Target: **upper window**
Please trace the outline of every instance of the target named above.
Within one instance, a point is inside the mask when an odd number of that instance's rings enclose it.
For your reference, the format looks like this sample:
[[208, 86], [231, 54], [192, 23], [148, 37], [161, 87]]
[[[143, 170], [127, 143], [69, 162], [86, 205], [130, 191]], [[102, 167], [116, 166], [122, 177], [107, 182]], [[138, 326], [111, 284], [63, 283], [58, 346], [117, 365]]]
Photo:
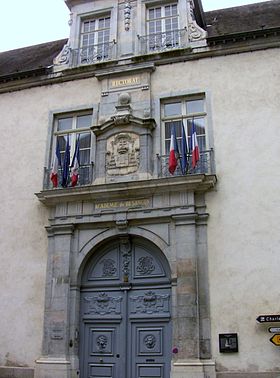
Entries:
[[[92, 112], [82, 112], [80, 113], [75, 113], [59, 115], [55, 118], [53, 143], [52, 166], [51, 171], [53, 170], [55, 158], [58, 154], [57, 171], [57, 185], [53, 186], [71, 186], [71, 171], [76, 163], [78, 179], [77, 183], [81, 185], [90, 183], [91, 175], [91, 134], [90, 127], [92, 124]], [[77, 158], [77, 162], [75, 162], [75, 157]]]
[[147, 23], [148, 43], [148, 47], [149, 51], [166, 49], [176, 47], [179, 45], [179, 22], [178, 7], [176, 3], [165, 5], [147, 9]]
[[91, 19], [87, 19], [83, 21], [81, 26], [80, 49], [80, 63], [94, 63], [95, 61], [99, 61], [106, 60], [110, 58], [110, 16], [104, 17]]

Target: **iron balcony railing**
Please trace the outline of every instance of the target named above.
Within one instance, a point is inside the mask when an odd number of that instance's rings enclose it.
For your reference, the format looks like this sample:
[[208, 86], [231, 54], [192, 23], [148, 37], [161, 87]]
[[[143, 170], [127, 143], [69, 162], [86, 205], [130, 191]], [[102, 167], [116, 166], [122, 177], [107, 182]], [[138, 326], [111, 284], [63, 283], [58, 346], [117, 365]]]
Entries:
[[[181, 160], [179, 157], [177, 167], [173, 175], [169, 171], [169, 155], [157, 155], [157, 163], [155, 175], [159, 178], [170, 177], [195, 174], [215, 174], [214, 161], [214, 153], [213, 149], [200, 152], [200, 156], [199, 160], [194, 168], [192, 168], [191, 157], [190, 153], [187, 157], [188, 163], [187, 168], [187, 172], [182, 172], [181, 164]], [[93, 171], [94, 163], [86, 165], [81, 165], [79, 168], [79, 176], [77, 186], [83, 186], [92, 184], [93, 180]], [[44, 189], [53, 189], [53, 185], [50, 179], [51, 168], [44, 168]], [[58, 174], [58, 188], [62, 188], [61, 182], [62, 178], [62, 170], [60, 167]], [[71, 180], [69, 174], [69, 178], [67, 187], [71, 188]]]
[[181, 162], [181, 158], [178, 159], [178, 163], [175, 171], [173, 175], [169, 172], [169, 155], [162, 155], [164, 156], [157, 155], [158, 167], [158, 177], [164, 177], [181, 176], [187, 174], [215, 174], [214, 165], [214, 151], [212, 150], [208, 150], [200, 152], [200, 156], [199, 160], [194, 168], [192, 168], [191, 156], [192, 155], [188, 154], [187, 159], [188, 163], [187, 165], [187, 169], [186, 173], [182, 171]]
[[[92, 183], [93, 173], [93, 164], [89, 164], [87, 165], [81, 165], [79, 168], [79, 174], [78, 179], [77, 186], [81, 186], [88, 185]], [[45, 166], [44, 173], [44, 189], [53, 189], [53, 185], [50, 179], [51, 169], [52, 168], [46, 168]], [[61, 182], [62, 180], [62, 168], [60, 168], [58, 172], [58, 188], [62, 188]], [[68, 183], [67, 187], [71, 187], [70, 168], [69, 170], [69, 174]]]
[[112, 41], [113, 42], [99, 43], [101, 44], [91, 45], [87, 46], [76, 49], [71, 50], [72, 59], [71, 60], [72, 66], [76, 67], [75, 66], [92, 64], [104, 61], [112, 60], [114, 55], [114, 50], [116, 42]]
[[188, 42], [187, 29], [175, 29], [177, 30], [165, 31], [167, 32], [154, 33], [147, 35], [143, 36], [137, 35], [140, 43], [140, 53], [143, 54], [158, 52], [161, 52], [173, 49], [183, 48], [187, 46]]

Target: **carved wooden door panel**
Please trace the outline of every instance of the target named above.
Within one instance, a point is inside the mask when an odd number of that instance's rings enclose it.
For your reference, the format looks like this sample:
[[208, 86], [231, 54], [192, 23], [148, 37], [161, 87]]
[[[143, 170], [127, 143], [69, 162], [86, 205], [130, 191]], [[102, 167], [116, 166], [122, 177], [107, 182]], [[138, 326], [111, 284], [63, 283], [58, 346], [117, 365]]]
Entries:
[[132, 243], [126, 238], [97, 254], [88, 265], [83, 276], [83, 282], [81, 292], [81, 329], [80, 352], [81, 378], [154, 378], [170, 378], [171, 347], [171, 324], [170, 320], [171, 296], [169, 267], [160, 255], [159, 251], [153, 251], [145, 245], [136, 240]]

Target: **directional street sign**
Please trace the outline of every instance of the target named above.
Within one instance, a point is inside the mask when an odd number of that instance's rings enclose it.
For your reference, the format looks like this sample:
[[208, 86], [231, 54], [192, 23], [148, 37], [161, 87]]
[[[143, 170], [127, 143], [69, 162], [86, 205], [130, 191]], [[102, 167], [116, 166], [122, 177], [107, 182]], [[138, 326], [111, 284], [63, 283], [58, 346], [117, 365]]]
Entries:
[[280, 346], [280, 334], [277, 334], [273, 335], [270, 339], [270, 340], [274, 345], [279, 346]]
[[278, 314], [276, 315], [259, 315], [256, 320], [260, 323], [273, 322], [279, 322], [280, 324], [280, 315]]
[[269, 327], [268, 330], [270, 333], [280, 333], [280, 327]]

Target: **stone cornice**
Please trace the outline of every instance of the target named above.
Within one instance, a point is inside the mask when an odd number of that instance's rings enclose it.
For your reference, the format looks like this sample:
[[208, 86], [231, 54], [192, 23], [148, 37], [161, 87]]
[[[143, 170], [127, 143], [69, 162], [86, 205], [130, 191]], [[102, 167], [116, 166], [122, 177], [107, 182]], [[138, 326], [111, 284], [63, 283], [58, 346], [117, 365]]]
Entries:
[[48, 206], [53, 206], [59, 203], [67, 202], [95, 200], [96, 201], [106, 201], [121, 200], [124, 198], [131, 199], [150, 196], [155, 194], [170, 193], [182, 191], [205, 192], [213, 188], [217, 181], [216, 175], [195, 174], [197, 175], [192, 175], [145, 180], [124, 182], [76, 187], [72, 188], [44, 190], [35, 194], [41, 202]]

